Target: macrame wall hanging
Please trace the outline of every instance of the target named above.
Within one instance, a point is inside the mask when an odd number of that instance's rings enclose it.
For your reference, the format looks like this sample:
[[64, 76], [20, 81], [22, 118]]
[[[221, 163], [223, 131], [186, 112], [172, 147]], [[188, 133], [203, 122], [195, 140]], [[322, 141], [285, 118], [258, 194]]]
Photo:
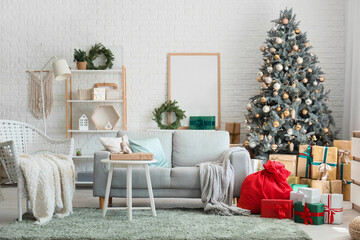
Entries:
[[[36, 72], [30, 72], [29, 93], [29, 105], [32, 111], [36, 118], [41, 119], [42, 119], [43, 115], [42, 108], [41, 85], [40, 79], [38, 77], [35, 73]], [[46, 119], [51, 112], [53, 104], [53, 75], [51, 71], [49, 71], [47, 75], [43, 77], [44, 94], [45, 112], [45, 117]]]

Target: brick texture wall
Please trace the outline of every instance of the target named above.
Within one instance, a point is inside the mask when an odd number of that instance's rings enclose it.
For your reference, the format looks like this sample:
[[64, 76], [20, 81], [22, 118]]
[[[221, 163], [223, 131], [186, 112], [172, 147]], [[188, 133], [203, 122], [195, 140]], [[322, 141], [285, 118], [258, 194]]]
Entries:
[[[0, 9], [0, 82], [0, 118], [24, 121], [42, 128], [42, 121], [35, 119], [28, 106], [28, 76], [25, 71], [29, 69], [40, 69], [52, 55], [64, 58], [74, 66], [72, 56], [74, 48], [89, 47], [98, 41], [107, 46], [123, 46], [123, 61], [127, 68], [128, 90], [128, 129], [140, 129], [157, 128], [152, 119], [152, 110], [167, 99], [167, 52], [217, 52], [221, 53], [222, 122], [244, 121], [245, 107], [248, 98], [259, 92], [256, 74], [262, 61], [259, 49], [272, 25], [269, 21], [279, 16], [279, 11], [286, 7], [293, 7], [299, 21], [301, 19], [301, 30], [306, 31], [314, 52], [319, 57], [320, 65], [326, 74], [325, 87], [331, 91], [329, 104], [332, 110], [337, 126], [341, 128], [344, 85], [344, 24], [344, 0], [301, 0], [296, 1], [284, 0], [254, 0], [250, 1], [238, 0], [125, 0], [121, 1], [109, 0], [69, 0], [57, 1], [3, 0]], [[55, 101], [52, 113], [48, 120], [49, 135], [59, 137], [65, 137], [65, 87], [63, 82], [54, 82]], [[95, 145], [99, 143], [89, 136], [76, 136]], [[242, 139], [247, 131], [242, 127]]]

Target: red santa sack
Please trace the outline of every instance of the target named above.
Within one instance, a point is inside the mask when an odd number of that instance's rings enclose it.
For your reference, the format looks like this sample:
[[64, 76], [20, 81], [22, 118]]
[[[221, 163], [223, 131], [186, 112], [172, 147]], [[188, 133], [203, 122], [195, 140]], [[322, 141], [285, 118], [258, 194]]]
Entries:
[[269, 161], [264, 165], [264, 170], [254, 173], [248, 176], [244, 181], [241, 188], [241, 193], [238, 202], [237, 206], [241, 208], [251, 210], [251, 214], [260, 214], [261, 210], [261, 199], [289, 199], [292, 189], [287, 181], [287, 177], [292, 173], [290, 171], [286, 170], [284, 164], [276, 161]]

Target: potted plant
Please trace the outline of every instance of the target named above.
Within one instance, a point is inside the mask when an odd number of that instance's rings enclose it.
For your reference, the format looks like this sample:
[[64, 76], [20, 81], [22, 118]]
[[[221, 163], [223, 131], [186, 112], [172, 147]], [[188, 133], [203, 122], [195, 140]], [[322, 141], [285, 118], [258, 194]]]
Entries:
[[77, 69], [80, 70], [86, 70], [87, 63], [86, 60], [86, 52], [80, 49], [74, 49], [74, 63], [75, 61], [77, 65]]

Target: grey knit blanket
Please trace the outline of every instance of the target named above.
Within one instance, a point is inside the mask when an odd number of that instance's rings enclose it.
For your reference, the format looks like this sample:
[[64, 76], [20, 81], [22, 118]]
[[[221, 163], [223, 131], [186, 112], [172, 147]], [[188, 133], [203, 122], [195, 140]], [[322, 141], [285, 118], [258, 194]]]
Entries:
[[233, 167], [230, 162], [230, 155], [234, 152], [242, 152], [246, 151], [247, 155], [248, 167], [251, 164], [249, 155], [246, 149], [238, 147], [234, 147], [226, 150], [216, 162], [208, 162], [199, 164], [200, 170], [200, 182], [202, 194], [201, 195], [202, 202], [204, 206], [204, 211], [207, 212], [219, 215], [224, 215], [228, 216], [233, 215], [250, 215], [250, 210], [240, 208], [232, 206], [233, 195], [234, 181], [234, 171]]

